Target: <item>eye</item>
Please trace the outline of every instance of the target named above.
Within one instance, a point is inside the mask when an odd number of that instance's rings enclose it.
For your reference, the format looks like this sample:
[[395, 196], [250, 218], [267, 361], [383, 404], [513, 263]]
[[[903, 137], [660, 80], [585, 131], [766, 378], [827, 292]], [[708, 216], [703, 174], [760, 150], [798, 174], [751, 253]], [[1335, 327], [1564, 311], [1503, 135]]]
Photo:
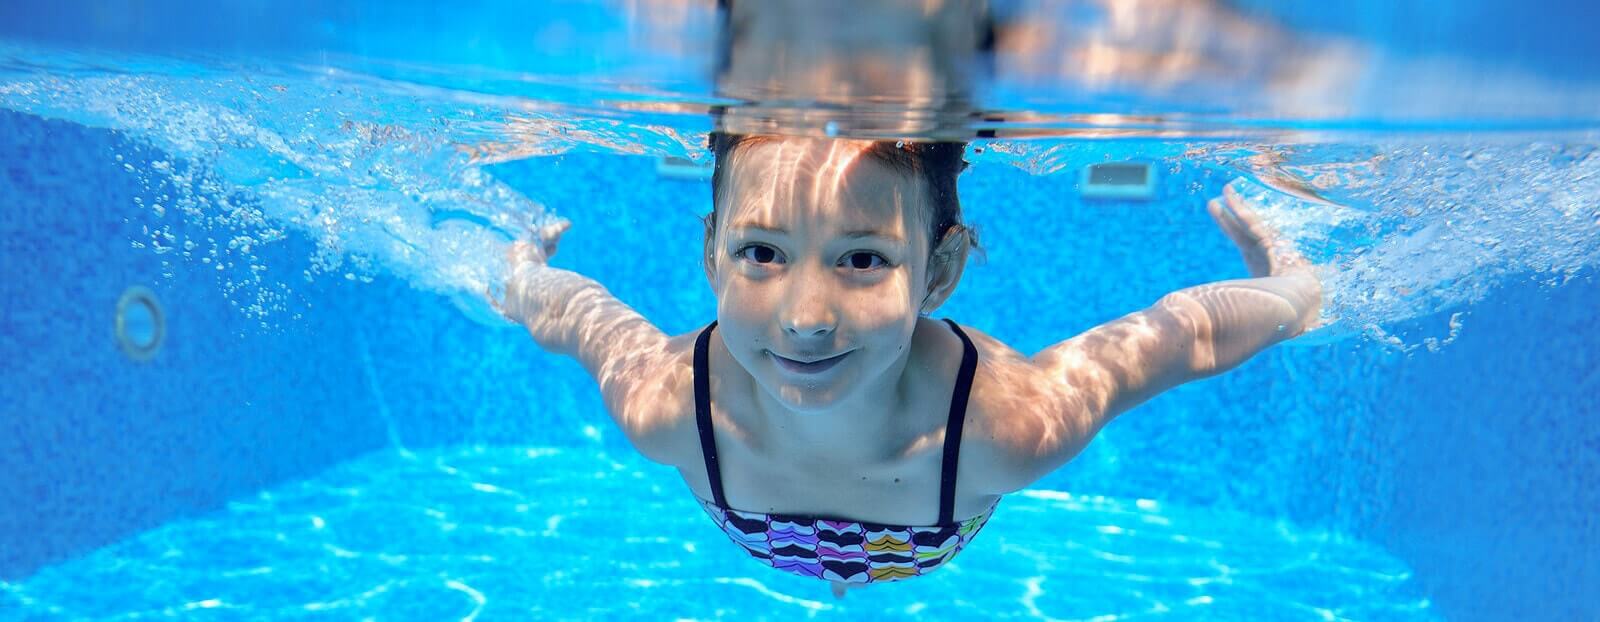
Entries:
[[841, 261], [841, 265], [846, 265], [857, 270], [871, 270], [883, 267], [889, 264], [883, 256], [876, 253], [868, 252], [852, 252]]
[[735, 254], [738, 258], [758, 264], [781, 263], [783, 259], [780, 253], [773, 247], [762, 244], [750, 244], [740, 248]]

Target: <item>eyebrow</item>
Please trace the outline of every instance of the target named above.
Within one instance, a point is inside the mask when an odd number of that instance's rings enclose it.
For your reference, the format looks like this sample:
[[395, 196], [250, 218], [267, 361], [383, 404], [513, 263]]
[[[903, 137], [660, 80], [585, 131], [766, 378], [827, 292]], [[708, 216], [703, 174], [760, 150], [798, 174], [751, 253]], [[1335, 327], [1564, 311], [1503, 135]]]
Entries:
[[[853, 230], [842, 233], [839, 237], [845, 239], [858, 239], [875, 238], [899, 243], [904, 241], [900, 236], [883, 231], [867, 229]], [[729, 226], [731, 231], [740, 232], [751, 230], [782, 236], [787, 236], [788, 232], [785, 228], [758, 223], [736, 223]]]

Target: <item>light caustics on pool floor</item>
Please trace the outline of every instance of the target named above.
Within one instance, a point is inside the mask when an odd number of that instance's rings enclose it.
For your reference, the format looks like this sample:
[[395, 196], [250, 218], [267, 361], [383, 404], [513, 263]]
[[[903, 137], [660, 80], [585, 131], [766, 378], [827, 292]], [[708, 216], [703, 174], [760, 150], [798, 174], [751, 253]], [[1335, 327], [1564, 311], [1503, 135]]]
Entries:
[[1335, 534], [1236, 513], [1043, 491], [1026, 491], [1007, 497], [983, 533], [953, 562], [927, 578], [853, 591], [841, 602], [821, 582], [777, 573], [748, 559], [702, 514], [672, 470], [632, 457], [617, 459], [589, 450], [468, 447], [431, 452], [373, 454], [330, 469], [314, 479], [279, 486], [200, 518], [174, 522], [13, 583], [0, 583], [0, 612], [20, 612], [20, 619], [362, 619], [473, 620], [634, 617], [649, 619], [794, 619], [798, 617], [901, 619], [1049, 619], [1438, 620], [1405, 564], [1372, 545]]

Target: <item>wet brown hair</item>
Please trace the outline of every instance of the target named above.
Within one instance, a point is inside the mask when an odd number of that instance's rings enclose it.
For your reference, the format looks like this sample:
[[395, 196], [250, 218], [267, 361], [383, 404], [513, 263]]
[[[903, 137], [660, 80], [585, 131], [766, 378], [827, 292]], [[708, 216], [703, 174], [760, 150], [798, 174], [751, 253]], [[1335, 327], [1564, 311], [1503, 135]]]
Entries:
[[[968, 237], [967, 244], [976, 248], [976, 238], [972, 231], [963, 225], [956, 178], [969, 166], [964, 157], [966, 142], [875, 141], [864, 153], [870, 158], [904, 174], [924, 180], [932, 201], [930, 253], [937, 249], [944, 236], [952, 229], [959, 228]], [[713, 210], [705, 217], [707, 246], [709, 250], [722, 200], [727, 158], [741, 145], [773, 139], [765, 136], [712, 132], [708, 139], [708, 146], [715, 158], [712, 178]]]

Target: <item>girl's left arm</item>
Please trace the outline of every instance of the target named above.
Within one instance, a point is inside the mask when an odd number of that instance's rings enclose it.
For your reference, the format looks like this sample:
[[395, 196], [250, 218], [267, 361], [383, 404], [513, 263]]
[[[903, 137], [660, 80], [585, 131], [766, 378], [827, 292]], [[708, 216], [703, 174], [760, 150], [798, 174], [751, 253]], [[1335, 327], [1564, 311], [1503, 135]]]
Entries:
[[1190, 381], [1227, 371], [1263, 350], [1315, 327], [1321, 304], [1321, 285], [1310, 264], [1288, 244], [1282, 242], [1229, 186], [1223, 196], [1207, 205], [1214, 219], [1240, 249], [1253, 278], [1210, 283], [1169, 293], [1149, 308], [1121, 317], [1042, 351], [1032, 357], [1033, 379], [1048, 398], [1034, 401], [1039, 406], [1010, 418], [1009, 429], [999, 430], [1018, 470], [1015, 481], [1024, 485], [1051, 472], [1075, 456], [1110, 420], [1165, 390]]

